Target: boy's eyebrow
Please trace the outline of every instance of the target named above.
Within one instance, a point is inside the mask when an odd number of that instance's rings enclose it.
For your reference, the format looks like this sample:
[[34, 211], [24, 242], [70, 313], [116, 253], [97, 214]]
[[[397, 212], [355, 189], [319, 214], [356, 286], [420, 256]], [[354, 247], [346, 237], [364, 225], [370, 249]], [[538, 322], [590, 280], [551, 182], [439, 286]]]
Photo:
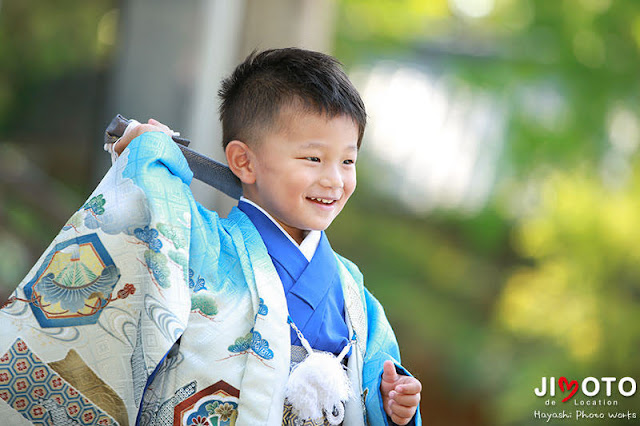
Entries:
[[[323, 142], [311, 141], [301, 145], [300, 148], [304, 149], [315, 148], [324, 148], [327, 144]], [[358, 151], [358, 148], [356, 143], [347, 146], [345, 150], [348, 151]]]

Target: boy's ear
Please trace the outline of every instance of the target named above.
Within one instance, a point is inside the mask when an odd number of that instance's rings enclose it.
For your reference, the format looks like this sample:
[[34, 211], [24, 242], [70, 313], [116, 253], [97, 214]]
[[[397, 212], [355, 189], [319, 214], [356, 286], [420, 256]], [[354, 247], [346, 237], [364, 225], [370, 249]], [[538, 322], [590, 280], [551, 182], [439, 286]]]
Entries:
[[241, 181], [244, 184], [251, 184], [255, 183], [255, 177], [253, 160], [255, 157], [250, 147], [243, 142], [234, 139], [233, 141], [229, 142], [225, 150], [226, 159], [230, 169]]

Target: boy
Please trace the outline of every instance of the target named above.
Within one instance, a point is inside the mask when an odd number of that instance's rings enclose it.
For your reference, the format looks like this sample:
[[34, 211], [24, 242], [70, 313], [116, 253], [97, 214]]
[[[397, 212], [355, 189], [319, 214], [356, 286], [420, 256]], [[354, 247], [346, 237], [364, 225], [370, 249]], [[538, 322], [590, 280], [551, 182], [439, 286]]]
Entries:
[[[132, 422], [132, 407], [140, 407], [136, 421], [142, 424], [247, 424], [365, 424], [363, 402], [369, 424], [421, 424], [417, 409], [421, 384], [395, 363], [399, 358], [394, 336], [377, 301], [364, 289], [357, 267], [333, 252], [324, 233], [356, 188], [355, 163], [366, 120], [363, 102], [334, 59], [319, 53], [296, 49], [280, 49], [249, 56], [223, 84], [221, 113], [225, 151], [229, 167], [242, 183], [244, 198], [225, 220], [194, 202], [189, 191], [190, 171], [177, 147], [165, 135], [172, 131], [156, 121], [130, 128], [114, 148], [121, 157], [86, 205], [70, 221], [62, 232], [75, 231], [78, 235], [56, 239], [37, 272], [28, 276], [6, 310], [9, 318], [25, 316], [17, 302], [28, 302], [43, 331], [49, 324], [39, 317], [66, 319], [58, 324], [65, 332], [73, 327], [72, 340], [80, 358], [99, 374], [93, 380], [121, 399]], [[297, 392], [285, 396], [291, 363], [302, 361], [312, 349], [348, 358], [348, 379], [355, 393], [345, 404], [325, 405], [320, 413], [290, 404]], [[102, 312], [94, 332], [108, 344], [125, 343], [116, 352], [125, 364], [118, 369], [134, 384], [128, 389], [100, 366], [100, 357], [84, 348], [87, 323], [67, 319], [70, 311], [78, 318], [93, 317]], [[61, 361], [46, 364], [104, 413], [104, 425], [116, 417], [114, 409], [58, 371]], [[57, 406], [45, 393], [39, 402], [52, 416]], [[86, 259], [100, 253], [101, 265], [91, 273]], [[88, 230], [96, 230], [92, 251], [85, 250]], [[10, 358], [27, 345], [17, 341], [8, 352]], [[13, 399], [3, 397], [15, 410], [21, 411]], [[333, 392], [318, 385], [310, 392]], [[114, 298], [115, 285], [124, 285]], [[38, 338], [29, 335], [34, 347]]]

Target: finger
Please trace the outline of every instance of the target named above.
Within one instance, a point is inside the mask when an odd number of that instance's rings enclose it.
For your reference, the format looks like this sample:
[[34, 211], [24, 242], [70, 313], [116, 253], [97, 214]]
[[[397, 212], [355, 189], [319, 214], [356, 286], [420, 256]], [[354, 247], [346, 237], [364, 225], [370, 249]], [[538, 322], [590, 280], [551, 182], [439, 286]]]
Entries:
[[123, 152], [126, 147], [137, 137], [146, 132], [159, 131], [163, 131], [159, 127], [151, 124], [136, 124], [138, 125], [127, 127], [123, 135], [117, 142], [114, 147], [114, 151], [119, 155]]
[[399, 378], [399, 382], [396, 386], [394, 390], [399, 393], [404, 394], [416, 394], [421, 392], [422, 386], [420, 382], [413, 377], [408, 376], [404, 376]]
[[396, 371], [394, 363], [389, 360], [384, 362], [383, 367], [382, 381], [385, 382], [390, 383], [394, 383], [398, 379], [398, 375]]
[[149, 118], [147, 123], [156, 126], [160, 126], [160, 127], [164, 126], [167, 127], [164, 124], [153, 118]]
[[119, 156], [128, 145], [137, 135], [138, 130], [141, 125], [133, 122], [127, 126], [121, 138], [119, 138], [114, 145], [114, 150]]
[[133, 139], [132, 135], [138, 131], [138, 129], [142, 124], [135, 122], [131, 122], [126, 128], [122, 136], [122, 139]]
[[420, 400], [420, 394], [414, 394], [410, 395], [400, 394], [394, 391], [389, 393], [389, 398], [399, 405], [407, 407], [415, 407], [419, 404]]
[[391, 404], [391, 409], [392, 415], [395, 415], [401, 418], [405, 418], [410, 419], [416, 411], [416, 407], [407, 407], [394, 403]]
[[152, 118], [148, 119], [148, 124], [150, 124], [160, 128], [160, 130], [170, 135], [174, 132], [168, 127], [168, 126]]
[[388, 402], [384, 404], [384, 410], [387, 415], [387, 416], [391, 417], [393, 414], [391, 406], [391, 402], [389, 399]]
[[394, 423], [398, 425], [404, 425], [408, 424], [411, 419], [411, 417], [407, 418], [401, 417], [394, 414], [393, 413], [390, 417], [393, 422]]

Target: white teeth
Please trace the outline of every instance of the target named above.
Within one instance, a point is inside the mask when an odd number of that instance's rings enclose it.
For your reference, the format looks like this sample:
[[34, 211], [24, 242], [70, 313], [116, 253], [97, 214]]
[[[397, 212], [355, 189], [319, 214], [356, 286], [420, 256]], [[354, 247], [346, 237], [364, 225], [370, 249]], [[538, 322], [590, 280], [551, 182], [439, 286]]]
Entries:
[[331, 204], [335, 201], [333, 200], [331, 200], [322, 198], [318, 198], [310, 197], [311, 200], [317, 201], [321, 202], [325, 204]]

